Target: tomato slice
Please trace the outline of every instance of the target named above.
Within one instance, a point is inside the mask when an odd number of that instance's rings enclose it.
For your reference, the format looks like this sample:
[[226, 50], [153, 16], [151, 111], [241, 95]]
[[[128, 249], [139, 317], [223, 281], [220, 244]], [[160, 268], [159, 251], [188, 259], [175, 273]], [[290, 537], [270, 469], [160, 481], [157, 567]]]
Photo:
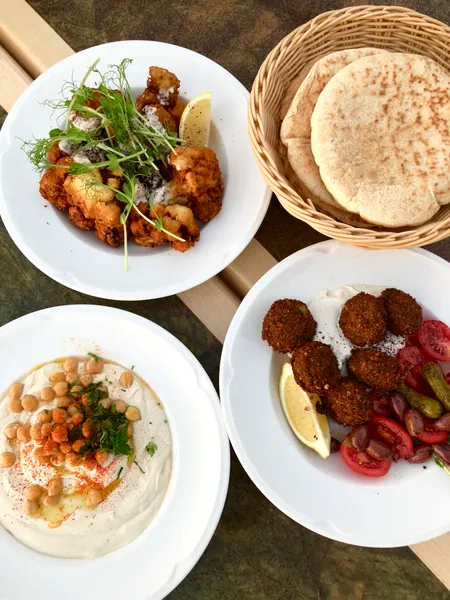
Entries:
[[413, 334], [408, 334], [405, 338], [405, 347], [412, 346], [420, 347], [420, 344], [419, 339], [417, 333], [411, 333]]
[[448, 439], [448, 432], [442, 431], [425, 431], [416, 437], [421, 441], [426, 444], [438, 444], [447, 443]]
[[397, 422], [390, 418], [382, 416], [373, 416], [370, 424], [373, 437], [375, 437], [389, 444], [399, 458], [406, 458], [412, 456], [414, 452], [412, 439], [408, 432], [400, 425]]
[[414, 390], [427, 396], [434, 397], [434, 393], [429, 385], [423, 377], [422, 373], [422, 369], [424, 362], [411, 368], [407, 373], [405, 379], [405, 383]]
[[449, 434], [448, 432], [435, 429], [434, 424], [436, 420], [431, 418], [423, 417], [425, 426], [425, 431], [421, 434], [416, 437], [425, 444], [438, 444], [447, 443]]
[[359, 474], [369, 477], [381, 477], [387, 474], [392, 464], [392, 460], [377, 460], [372, 458], [365, 452], [359, 452], [354, 449], [350, 441], [349, 436], [347, 436], [341, 444], [340, 451], [342, 458], [349, 468]]
[[411, 345], [400, 349], [397, 354], [397, 359], [404, 373], [408, 371], [412, 368], [416, 366], [424, 363], [430, 360], [426, 353], [420, 347]]
[[419, 329], [418, 335], [420, 343], [426, 353], [427, 353], [436, 360], [443, 362], [447, 362], [450, 361], [450, 328], [443, 322], [436, 320], [428, 320], [422, 322]]

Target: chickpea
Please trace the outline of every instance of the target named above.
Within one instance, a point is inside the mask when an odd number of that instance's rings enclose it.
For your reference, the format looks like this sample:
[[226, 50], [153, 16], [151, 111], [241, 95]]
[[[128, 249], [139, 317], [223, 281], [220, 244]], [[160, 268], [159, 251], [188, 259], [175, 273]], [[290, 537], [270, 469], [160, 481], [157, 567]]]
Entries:
[[127, 435], [128, 437], [132, 437], [134, 432], [134, 426], [132, 422], [131, 421], [128, 425], [127, 430]]
[[58, 496], [62, 491], [62, 481], [60, 477], [55, 477], [49, 480], [47, 487], [47, 491], [49, 496]]
[[66, 373], [70, 372], [74, 372], [77, 371], [78, 367], [78, 362], [77, 358], [69, 357], [64, 360], [62, 367], [63, 369]]
[[125, 388], [129, 388], [132, 384], [134, 379], [133, 374], [128, 371], [126, 371], [121, 374], [119, 381], [120, 385]]
[[97, 462], [95, 458], [91, 457], [87, 457], [83, 459], [81, 464], [88, 470], [92, 471], [93, 469], [97, 467]]
[[66, 456], [65, 461], [68, 466], [75, 467], [80, 465], [81, 460], [81, 456], [73, 452], [69, 452]]
[[51, 383], [55, 383], [66, 380], [65, 379], [65, 373], [64, 373], [62, 371], [58, 371], [51, 373], [49, 376], [49, 380]]
[[88, 394], [83, 394], [81, 397], [81, 404], [85, 407], [87, 407], [89, 404], [90, 403], [89, 396]]
[[57, 407], [60, 408], [64, 408], [64, 409], [68, 408], [73, 401], [69, 396], [61, 396], [57, 398]]
[[89, 438], [92, 434], [92, 427], [91, 423], [87, 422], [84, 422], [82, 426], [82, 433], [85, 438]]
[[[53, 388], [49, 387], [46, 387], [41, 390], [40, 395], [41, 401], [46, 402], [50, 402], [54, 399], [55, 395]], [[59, 383], [54, 384], [58, 386]]]
[[35, 459], [35, 460], [41, 464], [48, 464], [49, 460], [49, 456], [46, 456], [42, 447], [37, 447], [33, 454]]
[[106, 398], [101, 399], [99, 403], [107, 410], [108, 410], [111, 408], [112, 404], [112, 402], [110, 398], [108, 397]]
[[34, 423], [36, 424], [31, 425], [29, 433], [32, 440], [41, 440], [42, 438], [42, 434], [41, 425], [38, 423]]
[[107, 452], [103, 451], [97, 450], [95, 454], [95, 456], [96, 462], [102, 466], [107, 462], [109, 456]]
[[45, 456], [50, 456], [55, 455], [60, 451], [60, 447], [59, 444], [52, 439], [48, 439], [45, 443], [43, 447], [43, 452]]
[[62, 382], [57, 382], [53, 387], [54, 394], [56, 394], [56, 396], [63, 396], [67, 395], [69, 388], [69, 384], [65, 381], [60, 381]]
[[58, 425], [53, 429], [52, 434], [52, 439], [57, 442], [60, 443], [66, 441], [67, 441], [68, 431], [66, 426], [64, 425]]
[[16, 438], [17, 434], [17, 430], [20, 425], [19, 423], [14, 422], [7, 424], [3, 430], [6, 437], [11, 440]]
[[51, 456], [50, 458], [50, 462], [56, 467], [57, 467], [63, 464], [65, 460], [65, 457], [63, 453], [62, 452], [58, 452], [57, 454]]
[[71, 418], [71, 423], [75, 426], [80, 424], [84, 421], [84, 417], [82, 413], [80, 412], [76, 412]]
[[0, 468], [10, 468], [15, 462], [15, 454], [11, 452], [4, 452], [0, 454]]
[[127, 403], [125, 401], [121, 400], [116, 400], [114, 401], [113, 402], [113, 406], [115, 406], [117, 412], [120, 413], [125, 413], [128, 407]]
[[27, 423], [26, 425], [22, 425], [18, 427], [17, 432], [17, 439], [21, 442], [29, 442], [30, 440], [30, 435], [29, 430], [30, 432], [30, 427]]
[[58, 505], [60, 501], [60, 496], [58, 495], [50, 496], [52, 495], [46, 495], [43, 500], [43, 502], [44, 506], [49, 507], [53, 507]]
[[32, 412], [36, 410], [39, 406], [39, 402], [35, 395], [24, 395], [22, 399], [22, 406], [24, 410]]
[[54, 422], [60, 424], [65, 423], [67, 416], [67, 411], [61, 408], [54, 408], [52, 412], [52, 417]]
[[39, 507], [39, 504], [35, 501], [25, 500], [23, 505], [23, 509], [24, 513], [28, 516], [30, 516], [34, 514], [38, 511]]
[[87, 373], [85, 373], [79, 377], [80, 384], [84, 387], [87, 387], [93, 383], [93, 378], [91, 374]]
[[65, 381], [70, 385], [68, 386], [73, 386], [79, 379], [78, 374], [75, 370], [74, 372], [68, 372], [65, 378]]
[[83, 391], [83, 387], [79, 385], [76, 385], [72, 386], [70, 391], [72, 395], [77, 395], [77, 396], [81, 395]]
[[32, 502], [36, 502], [42, 496], [44, 492], [44, 488], [42, 486], [35, 484], [29, 486], [25, 489], [25, 493], [26, 499]]
[[78, 453], [81, 451], [85, 444], [85, 440], [83, 439], [77, 439], [72, 445], [72, 447], [73, 451]]
[[73, 416], [75, 413], [80, 412], [80, 411], [79, 407], [75, 404], [71, 403], [67, 409], [67, 412], [69, 416]]
[[74, 423], [66, 422], [66, 427], [68, 432], [70, 432], [75, 426], [72, 424]]
[[11, 399], [8, 405], [8, 411], [11, 413], [19, 413], [23, 410], [22, 404], [20, 399], [16, 398], [15, 399]]
[[23, 392], [24, 387], [25, 386], [21, 383], [16, 382], [11, 385], [9, 389], [9, 397], [12, 399], [19, 399]]
[[95, 358], [91, 357], [86, 363], [85, 368], [87, 373], [90, 374], [100, 374], [103, 370], [103, 368], [104, 364], [102, 359], [100, 358]]
[[89, 489], [88, 489], [85, 497], [85, 501], [86, 507], [90, 508], [94, 508], [103, 501], [103, 497], [101, 491], [96, 489], [91, 488]]
[[46, 438], [50, 436], [52, 432], [52, 424], [47, 422], [48, 423], [43, 423], [41, 427], [41, 432], [42, 438]]
[[63, 454], [67, 454], [71, 451], [72, 447], [72, 446], [71, 442], [65, 441], [66, 442], [61, 442], [60, 446], [60, 450]]
[[140, 412], [138, 408], [134, 406], [129, 406], [125, 412], [125, 416], [128, 421], [135, 422], [141, 420], [141, 416]]
[[41, 411], [40, 411], [37, 416], [37, 420], [40, 424], [49, 423], [50, 423], [52, 419], [52, 415], [50, 410], [45, 409]]

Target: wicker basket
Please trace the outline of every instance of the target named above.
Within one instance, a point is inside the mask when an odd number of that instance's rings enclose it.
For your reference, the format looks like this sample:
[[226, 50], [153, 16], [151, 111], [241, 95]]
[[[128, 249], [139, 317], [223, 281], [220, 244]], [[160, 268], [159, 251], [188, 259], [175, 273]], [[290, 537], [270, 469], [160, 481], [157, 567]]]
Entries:
[[332, 51], [369, 46], [382, 48], [399, 52], [411, 52], [430, 57], [446, 68], [450, 66], [450, 27], [438, 21], [406, 8], [392, 7], [360, 6], [325, 13], [299, 27], [283, 39], [270, 53], [259, 70], [251, 92], [249, 110], [249, 133], [254, 153], [263, 176], [286, 210], [291, 214], [325, 235], [362, 248], [379, 249], [416, 247], [435, 242], [450, 235], [450, 205], [444, 207], [430, 220], [420, 226], [397, 229], [391, 229], [376, 227], [368, 228], [347, 224], [327, 214], [308, 197], [305, 191], [291, 183], [288, 171], [280, 154], [280, 107], [286, 89], [297, 74], [309, 61]]

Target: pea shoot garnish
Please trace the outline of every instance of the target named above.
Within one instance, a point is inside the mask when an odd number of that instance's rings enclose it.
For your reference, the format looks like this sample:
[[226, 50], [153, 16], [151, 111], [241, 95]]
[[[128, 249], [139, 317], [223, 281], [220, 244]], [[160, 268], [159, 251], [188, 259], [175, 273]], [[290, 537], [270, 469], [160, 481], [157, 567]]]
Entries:
[[[142, 218], [157, 230], [178, 241], [184, 243], [184, 239], [165, 229], [162, 219], [155, 214], [151, 203], [147, 202], [153, 219], [143, 213], [136, 202], [136, 192], [140, 177], [152, 176], [159, 171], [158, 163], [166, 165], [168, 155], [181, 141], [175, 133], [168, 132], [164, 127], [156, 127], [137, 110], [126, 70], [133, 60], [125, 59], [118, 65], [110, 65], [104, 74], [98, 68], [99, 58], [89, 68], [79, 84], [66, 81], [61, 91], [62, 98], [43, 102], [55, 111], [61, 111], [65, 118], [63, 128], [52, 128], [47, 138], [24, 141], [22, 147], [36, 171], [41, 172], [48, 168], [66, 168], [71, 176], [80, 177], [87, 196], [93, 193], [92, 187], [105, 187], [113, 191], [116, 199], [124, 204], [120, 217], [124, 238], [124, 270], [128, 271], [128, 236], [127, 223], [132, 208]], [[76, 159], [68, 165], [51, 164], [48, 153], [58, 141], [75, 147], [74, 157], [79, 154], [89, 157], [91, 152], [101, 159], [93, 163], [88, 159], [78, 163]], [[99, 181], [94, 175], [100, 169], [107, 169], [122, 180], [120, 189]], [[87, 80], [94, 75], [97, 83], [95, 89], [87, 86]]]
[[157, 444], [156, 444], [153, 442], [149, 442], [146, 446], [145, 448], [148, 453], [152, 458], [156, 452], [158, 448]]
[[136, 465], [139, 469], [141, 472], [141, 473], [145, 473], [145, 472], [136, 460], [133, 460], [133, 463], [136, 464]]

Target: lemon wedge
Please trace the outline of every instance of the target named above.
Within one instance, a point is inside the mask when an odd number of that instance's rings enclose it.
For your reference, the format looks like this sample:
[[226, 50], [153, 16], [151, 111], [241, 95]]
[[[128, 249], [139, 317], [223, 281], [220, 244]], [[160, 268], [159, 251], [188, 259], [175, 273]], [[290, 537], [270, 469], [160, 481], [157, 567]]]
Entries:
[[282, 407], [287, 420], [294, 433], [303, 444], [314, 450], [323, 458], [327, 458], [330, 454], [330, 446], [331, 438], [327, 417], [316, 412], [316, 405], [320, 398], [317, 394], [310, 394], [300, 387], [295, 381], [291, 364], [285, 363], [282, 370], [279, 385], [279, 391]]
[[179, 130], [180, 138], [184, 140], [188, 146], [207, 146], [209, 141], [210, 129], [211, 110], [212, 92], [205, 92], [193, 98], [186, 106], [181, 116]]

